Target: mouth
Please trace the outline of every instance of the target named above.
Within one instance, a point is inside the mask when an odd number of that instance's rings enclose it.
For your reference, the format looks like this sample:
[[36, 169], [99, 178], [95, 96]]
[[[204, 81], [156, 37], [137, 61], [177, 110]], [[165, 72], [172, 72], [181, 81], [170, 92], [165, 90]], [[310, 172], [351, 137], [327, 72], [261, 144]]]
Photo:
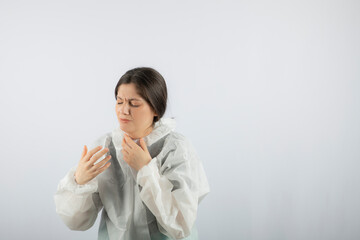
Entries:
[[119, 118], [121, 122], [126, 123], [130, 121], [131, 120]]

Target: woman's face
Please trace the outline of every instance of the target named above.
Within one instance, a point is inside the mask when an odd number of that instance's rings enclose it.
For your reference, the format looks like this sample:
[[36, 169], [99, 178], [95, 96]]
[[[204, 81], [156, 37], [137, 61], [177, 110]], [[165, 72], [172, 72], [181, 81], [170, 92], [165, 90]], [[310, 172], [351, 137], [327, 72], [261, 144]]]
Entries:
[[153, 119], [156, 115], [149, 105], [137, 92], [135, 84], [131, 83], [129, 84], [122, 84], [118, 89], [116, 105], [116, 108], [115, 108], [118, 120], [120, 124], [120, 128], [125, 132], [131, 137], [135, 139], [143, 137], [147, 135], [152, 131], [152, 127]]

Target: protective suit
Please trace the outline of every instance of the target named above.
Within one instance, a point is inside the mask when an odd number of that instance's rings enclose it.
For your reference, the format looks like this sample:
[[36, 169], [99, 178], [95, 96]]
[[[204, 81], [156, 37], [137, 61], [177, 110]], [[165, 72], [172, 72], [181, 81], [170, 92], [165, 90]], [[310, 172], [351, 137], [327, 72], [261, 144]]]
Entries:
[[184, 136], [174, 131], [176, 121], [172, 119], [160, 119], [155, 125], [153, 131], [144, 139], [152, 159], [149, 163], [138, 171], [134, 170], [124, 161], [121, 151], [121, 144], [124, 132], [119, 127], [101, 137], [93, 143], [91, 148], [100, 145], [108, 148], [111, 155], [111, 164], [109, 168], [86, 184], [80, 186], [74, 181], [75, 165], [59, 183], [55, 197], [56, 211], [67, 226], [73, 230], [87, 230], [94, 224], [99, 211], [103, 208], [98, 235], [98, 239], [123, 240], [134, 240], [197, 239], [197, 231], [194, 223], [197, 215], [198, 204], [209, 193], [209, 185], [202, 164], [191, 145]]

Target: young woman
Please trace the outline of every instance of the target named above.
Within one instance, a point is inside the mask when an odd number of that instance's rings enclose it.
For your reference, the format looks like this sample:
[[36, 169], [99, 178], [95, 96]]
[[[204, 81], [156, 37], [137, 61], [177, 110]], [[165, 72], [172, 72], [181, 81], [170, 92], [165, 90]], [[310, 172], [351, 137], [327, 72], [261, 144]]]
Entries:
[[103, 208], [98, 235], [98, 239], [123, 240], [197, 239], [197, 232], [195, 224], [197, 213], [198, 205], [209, 191], [208, 183], [202, 164], [191, 145], [184, 136], [174, 130], [176, 122], [172, 119], [162, 119], [166, 109], [167, 97], [167, 91], [166, 84], [162, 76], [155, 70], [151, 68], [136, 68], [126, 72], [120, 79], [115, 88], [116, 108], [116, 113], [120, 126], [111, 132], [104, 135], [94, 142], [94, 147], [89, 151], [85, 145], [78, 166], [72, 168], [60, 182], [55, 197], [56, 210], [66, 225], [73, 230], [87, 230], [94, 224], [99, 211]]

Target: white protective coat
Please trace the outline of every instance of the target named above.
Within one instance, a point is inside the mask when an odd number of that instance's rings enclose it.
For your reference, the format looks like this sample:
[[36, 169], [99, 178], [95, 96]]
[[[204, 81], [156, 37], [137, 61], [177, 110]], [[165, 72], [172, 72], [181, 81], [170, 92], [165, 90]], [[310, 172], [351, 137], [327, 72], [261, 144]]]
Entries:
[[175, 125], [175, 119], [161, 119], [156, 123], [152, 132], [144, 138], [152, 159], [149, 164], [141, 168], [138, 172], [133, 169], [124, 161], [121, 151], [121, 143], [124, 133], [119, 127], [101, 137], [92, 144], [91, 148], [100, 145], [108, 148], [111, 155], [111, 166], [101, 174], [84, 185], [78, 185], [74, 179], [76, 167], [72, 168], [60, 182], [55, 196], [56, 211], [68, 227], [73, 230], [87, 230], [94, 224], [99, 211], [103, 209], [99, 230], [98, 239], [122, 240], [127, 239], [197, 239], [197, 233], [195, 223], [198, 205], [209, 191], [209, 185], [201, 162], [198, 158], [194, 149], [184, 136], [174, 131]]

